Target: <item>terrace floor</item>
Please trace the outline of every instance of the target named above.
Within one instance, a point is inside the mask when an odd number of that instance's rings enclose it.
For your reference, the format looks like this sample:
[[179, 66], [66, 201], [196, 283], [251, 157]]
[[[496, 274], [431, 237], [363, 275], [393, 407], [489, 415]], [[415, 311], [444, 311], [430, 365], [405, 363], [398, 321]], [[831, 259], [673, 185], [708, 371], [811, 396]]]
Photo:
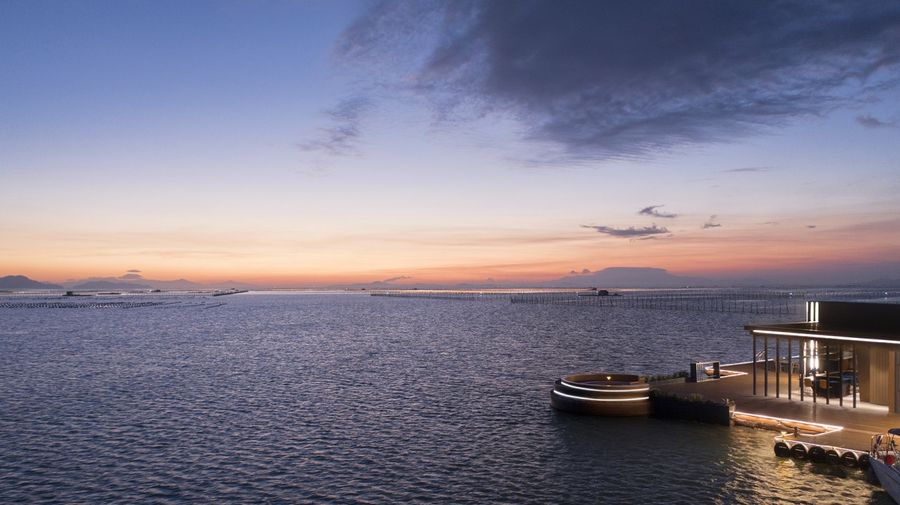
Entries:
[[[734, 399], [736, 412], [762, 416], [835, 426], [843, 428], [816, 435], [788, 435], [792, 438], [820, 445], [828, 445], [864, 451], [868, 451], [872, 435], [884, 433], [891, 428], [900, 427], [900, 414], [889, 413], [887, 407], [857, 401], [857, 408], [852, 408], [852, 395], [845, 396], [842, 408], [837, 398], [831, 398], [828, 405], [824, 397], [819, 396], [814, 403], [809, 390], [801, 402], [797, 375], [793, 374], [791, 383], [786, 372], [780, 372], [780, 398], [776, 398], [776, 372], [770, 369], [768, 373], [768, 396], [763, 395], [764, 363], [757, 363], [757, 396], [752, 393], [753, 364], [724, 365], [721, 370], [740, 373], [715, 380], [693, 383], [654, 384], [654, 387], [666, 392], [685, 396], [696, 393], [709, 400]], [[787, 399], [788, 387], [792, 387], [791, 399]]]

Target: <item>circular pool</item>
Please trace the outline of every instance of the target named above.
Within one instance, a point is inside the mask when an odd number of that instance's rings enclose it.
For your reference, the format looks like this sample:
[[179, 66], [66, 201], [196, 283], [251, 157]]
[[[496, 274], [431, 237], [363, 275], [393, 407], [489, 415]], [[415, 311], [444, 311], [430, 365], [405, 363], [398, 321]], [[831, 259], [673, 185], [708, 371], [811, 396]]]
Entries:
[[639, 416], [648, 415], [650, 411], [649, 386], [639, 375], [599, 372], [566, 375], [557, 380], [551, 393], [551, 406], [562, 411], [584, 414], [612, 416]]

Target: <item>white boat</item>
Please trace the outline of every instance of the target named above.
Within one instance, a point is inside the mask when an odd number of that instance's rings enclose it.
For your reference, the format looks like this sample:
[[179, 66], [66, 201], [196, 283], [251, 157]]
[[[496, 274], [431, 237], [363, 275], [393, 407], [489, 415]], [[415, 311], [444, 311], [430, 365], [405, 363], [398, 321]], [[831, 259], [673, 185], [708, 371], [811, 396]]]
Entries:
[[881, 485], [887, 493], [896, 503], [900, 503], [900, 472], [896, 467], [887, 465], [884, 461], [875, 459], [870, 459], [870, 467], [873, 471]]
[[872, 448], [869, 461], [870, 467], [881, 485], [894, 502], [900, 504], [900, 470], [895, 465], [898, 461], [898, 456], [894, 436], [900, 435], [900, 428], [890, 429], [887, 436], [881, 435], [873, 436]]

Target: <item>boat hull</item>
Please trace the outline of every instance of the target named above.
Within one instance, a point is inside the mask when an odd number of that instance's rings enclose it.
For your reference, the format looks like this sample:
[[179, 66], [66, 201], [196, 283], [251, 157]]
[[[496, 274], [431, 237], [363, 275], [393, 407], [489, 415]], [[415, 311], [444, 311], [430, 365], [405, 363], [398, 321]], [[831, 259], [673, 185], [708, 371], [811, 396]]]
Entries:
[[900, 471], [893, 467], [888, 465], [883, 461], [874, 457], [870, 459], [870, 467], [878, 479], [881, 485], [894, 502], [900, 504]]

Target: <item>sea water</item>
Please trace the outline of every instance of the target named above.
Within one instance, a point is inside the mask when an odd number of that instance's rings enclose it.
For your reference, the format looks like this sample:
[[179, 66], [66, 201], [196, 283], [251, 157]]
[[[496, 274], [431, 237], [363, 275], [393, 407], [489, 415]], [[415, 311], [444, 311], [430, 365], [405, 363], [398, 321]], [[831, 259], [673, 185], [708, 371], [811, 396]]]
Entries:
[[[41, 297], [6, 297], [0, 308], [0, 502], [154, 502], [392, 503], [400, 501], [458, 503], [891, 503], [887, 495], [860, 472], [776, 458], [772, 432], [645, 418], [594, 418], [558, 413], [548, 406], [553, 380], [567, 373], [594, 370], [659, 374], [686, 369], [691, 360], [748, 361], [751, 341], [742, 325], [786, 316], [573, 306], [511, 304], [504, 300], [470, 301], [389, 298], [337, 293], [246, 294], [212, 298], [195, 294], [110, 298], [111, 306], [77, 300], [81, 308], [60, 308]], [[160, 302], [115, 305], [119, 299]]]

